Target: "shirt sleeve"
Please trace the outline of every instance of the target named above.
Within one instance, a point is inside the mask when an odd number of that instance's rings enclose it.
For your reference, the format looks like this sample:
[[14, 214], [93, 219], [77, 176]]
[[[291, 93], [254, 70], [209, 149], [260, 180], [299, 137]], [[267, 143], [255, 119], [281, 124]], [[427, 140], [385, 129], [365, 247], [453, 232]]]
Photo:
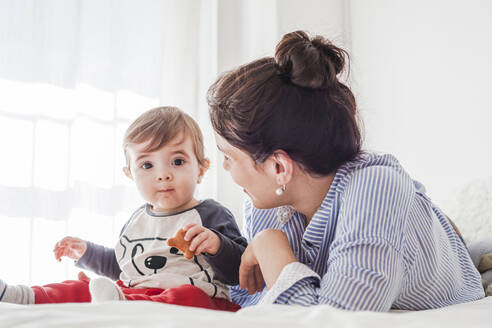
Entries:
[[242, 255], [247, 245], [247, 241], [241, 234], [232, 213], [220, 204], [212, 200], [207, 200], [203, 205], [197, 208], [202, 220], [203, 226], [215, 232], [221, 241], [219, 250], [215, 255], [204, 254], [206, 261], [210, 264], [214, 271], [216, 279], [226, 284], [231, 285], [239, 284], [239, 267]]
[[261, 303], [294, 304], [305, 305], [328, 304], [338, 308], [353, 310], [388, 311], [401, 291], [405, 269], [403, 257], [400, 250], [408, 208], [414, 194], [413, 183], [407, 176], [392, 168], [384, 167], [370, 167], [354, 173], [348, 182], [343, 193], [337, 221], [337, 231], [329, 250], [326, 266], [326, 271], [321, 278], [306, 265], [297, 262], [286, 265], [275, 283], [265, 296]]
[[75, 262], [75, 265], [80, 268], [89, 270], [94, 272], [100, 275], [105, 276], [113, 280], [118, 280], [121, 272], [120, 268], [117, 261], [114, 249], [95, 244], [91, 242], [87, 241], [87, 249], [83, 256], [79, 260]]

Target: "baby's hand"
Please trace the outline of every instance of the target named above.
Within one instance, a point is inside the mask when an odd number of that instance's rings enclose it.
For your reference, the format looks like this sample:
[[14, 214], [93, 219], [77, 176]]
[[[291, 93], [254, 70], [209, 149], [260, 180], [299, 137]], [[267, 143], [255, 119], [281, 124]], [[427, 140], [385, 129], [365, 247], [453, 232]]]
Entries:
[[184, 239], [191, 242], [189, 249], [197, 255], [205, 252], [211, 255], [215, 255], [219, 249], [221, 241], [217, 234], [208, 229], [198, 225], [192, 223], [187, 225], [183, 228], [186, 232]]
[[67, 236], [57, 242], [55, 246], [53, 251], [56, 259], [61, 262], [61, 256], [65, 256], [75, 260], [79, 259], [83, 256], [87, 249], [87, 242], [79, 238]]

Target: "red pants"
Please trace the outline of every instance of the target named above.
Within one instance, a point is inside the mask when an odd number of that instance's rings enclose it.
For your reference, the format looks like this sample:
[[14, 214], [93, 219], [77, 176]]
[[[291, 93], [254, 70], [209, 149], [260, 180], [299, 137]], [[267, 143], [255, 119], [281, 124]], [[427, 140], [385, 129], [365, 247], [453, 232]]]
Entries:
[[[240, 306], [233, 303], [227, 300], [218, 298], [212, 298], [196, 286], [188, 285], [184, 285], [174, 288], [170, 288], [165, 290], [156, 288], [146, 289], [127, 288], [119, 281], [117, 282], [124, 294], [127, 300], [142, 300], [187, 306], [198, 307], [216, 310], [221, 310], [234, 312], [240, 309]], [[34, 292], [36, 304], [49, 303], [91, 302], [91, 296], [89, 290], [89, 280], [83, 280], [72, 280], [41, 286], [35, 286], [31, 287]]]

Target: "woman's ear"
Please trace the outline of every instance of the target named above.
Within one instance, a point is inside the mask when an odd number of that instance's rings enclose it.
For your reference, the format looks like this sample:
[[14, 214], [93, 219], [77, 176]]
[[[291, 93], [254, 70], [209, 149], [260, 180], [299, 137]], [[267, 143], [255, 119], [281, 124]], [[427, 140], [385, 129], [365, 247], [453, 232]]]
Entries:
[[123, 171], [126, 176], [132, 180], [133, 180], [133, 178], [131, 172], [129, 168], [125, 166], [124, 168], [123, 166]]
[[203, 177], [207, 170], [209, 169], [210, 165], [210, 160], [207, 158], [204, 159], [204, 164], [199, 166], [199, 174], [198, 178], [197, 183], [201, 183]]
[[281, 150], [277, 150], [272, 154], [268, 160], [267, 172], [274, 177], [277, 184], [282, 185], [288, 184], [291, 180], [293, 176], [294, 168], [295, 163], [285, 151]]

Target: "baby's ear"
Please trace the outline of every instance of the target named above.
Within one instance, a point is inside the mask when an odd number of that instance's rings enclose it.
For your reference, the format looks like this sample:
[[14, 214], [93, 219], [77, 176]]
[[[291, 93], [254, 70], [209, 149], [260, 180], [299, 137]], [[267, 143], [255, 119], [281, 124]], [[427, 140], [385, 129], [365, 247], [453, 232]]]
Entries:
[[204, 170], [203, 174], [204, 173], [209, 169], [210, 165], [210, 160], [207, 158], [205, 158], [204, 160], [204, 164], [203, 166]]
[[200, 183], [204, 175], [209, 168], [210, 166], [210, 160], [207, 158], [204, 159], [204, 164], [202, 165], [200, 165], [200, 170], [197, 183]]
[[125, 166], [125, 167], [122, 168], [125, 175], [132, 180], [133, 180], [133, 178], [131, 172], [129, 168]]

